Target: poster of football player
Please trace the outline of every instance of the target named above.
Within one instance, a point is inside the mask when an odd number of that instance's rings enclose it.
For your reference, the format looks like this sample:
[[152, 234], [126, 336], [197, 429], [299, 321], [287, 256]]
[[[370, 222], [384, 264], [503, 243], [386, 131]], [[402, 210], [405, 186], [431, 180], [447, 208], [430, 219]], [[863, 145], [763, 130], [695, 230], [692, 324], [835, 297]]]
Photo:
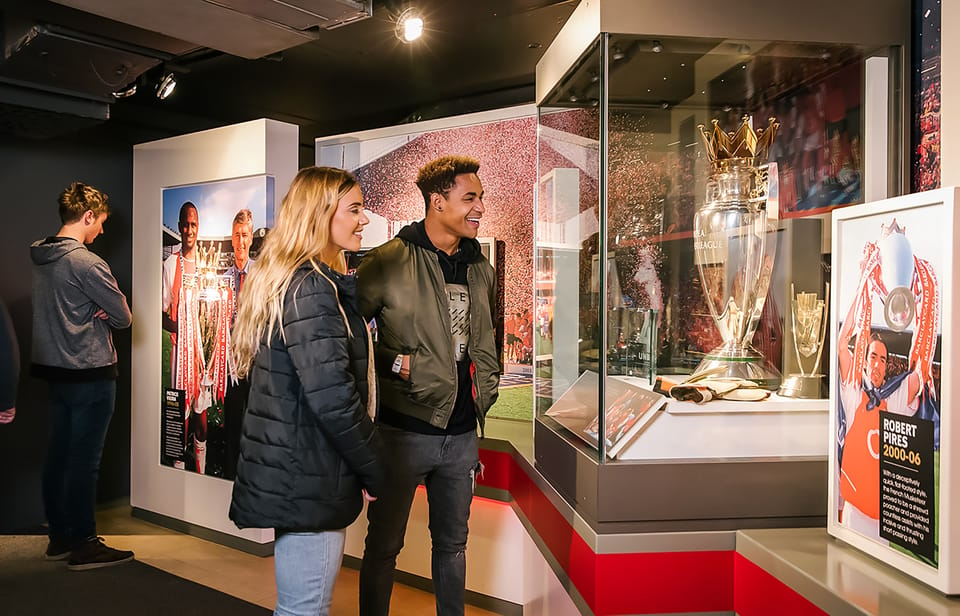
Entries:
[[273, 178], [266, 175], [163, 189], [162, 340], [161, 464], [231, 480], [235, 471], [237, 444], [231, 442], [231, 435], [238, 439], [247, 385], [237, 379], [229, 358], [231, 329], [242, 285], [268, 228], [272, 225], [275, 199]]

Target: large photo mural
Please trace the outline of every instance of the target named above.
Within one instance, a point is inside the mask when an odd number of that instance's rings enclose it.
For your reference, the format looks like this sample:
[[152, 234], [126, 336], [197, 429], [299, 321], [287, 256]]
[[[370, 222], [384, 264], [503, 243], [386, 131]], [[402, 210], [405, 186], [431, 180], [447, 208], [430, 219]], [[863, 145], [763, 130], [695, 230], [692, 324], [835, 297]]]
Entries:
[[365, 206], [372, 221], [364, 235], [364, 248], [371, 248], [390, 239], [406, 224], [422, 219], [425, 215], [423, 198], [414, 183], [419, 168], [437, 157], [456, 154], [470, 156], [480, 161], [479, 176], [483, 184], [486, 210], [480, 223], [478, 239], [504, 243], [503, 270], [497, 274], [502, 284], [504, 325], [504, 361], [506, 374], [528, 374], [532, 359], [534, 317], [532, 313], [533, 197], [536, 178], [536, 117], [532, 111], [526, 116], [469, 125], [369, 139], [344, 145], [328, 146], [341, 151], [353, 150], [353, 155], [344, 155], [342, 166], [355, 173], [364, 191]]
[[162, 262], [162, 340], [161, 465], [233, 480], [238, 453], [241, 421], [247, 393], [247, 383], [238, 380], [230, 360], [230, 332], [235, 317], [237, 296], [268, 229], [273, 225], [275, 196], [274, 177], [259, 176], [168, 188], [162, 190], [163, 249]]

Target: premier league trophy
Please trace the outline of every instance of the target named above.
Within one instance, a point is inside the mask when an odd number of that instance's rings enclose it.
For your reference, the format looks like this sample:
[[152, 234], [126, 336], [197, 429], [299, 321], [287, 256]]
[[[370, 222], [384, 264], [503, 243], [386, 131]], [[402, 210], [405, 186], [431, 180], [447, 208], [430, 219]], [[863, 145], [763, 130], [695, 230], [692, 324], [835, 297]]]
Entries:
[[699, 127], [712, 168], [707, 187], [707, 201], [694, 217], [695, 256], [708, 307], [722, 337], [722, 344], [706, 354], [691, 378], [738, 378], [755, 382], [762, 388], [775, 390], [782, 380], [779, 371], [751, 345], [765, 301], [772, 271], [776, 245], [774, 225], [769, 222], [765, 206], [767, 189], [766, 172], [769, 149], [780, 125], [771, 117], [768, 127], [755, 132], [745, 116], [737, 132], [725, 133], [714, 119], [712, 129], [708, 134], [703, 125]]
[[[826, 381], [823, 374], [818, 373], [826, 330], [826, 308], [829, 304], [830, 286], [827, 282], [824, 300], [818, 299], [816, 293], [798, 293], [794, 295], [794, 288], [791, 283], [792, 311], [793, 335], [800, 374], [792, 374], [785, 378], [778, 392], [782, 396], [798, 398], [824, 398]], [[804, 369], [803, 358], [809, 358], [815, 354], [816, 358], [808, 375]]]
[[876, 285], [883, 302], [885, 323], [895, 332], [902, 332], [914, 322], [917, 306], [915, 295], [912, 288], [915, 274], [915, 257], [909, 240], [905, 234], [905, 229], [894, 219], [890, 225], [881, 225], [881, 238], [876, 245], [879, 253], [881, 285]]
[[208, 247], [198, 246], [197, 268], [198, 298], [197, 312], [202, 356], [200, 359], [201, 375], [198, 409], [209, 409], [213, 411], [211, 419], [214, 424], [220, 424], [223, 398], [226, 392], [228, 369], [229, 330], [233, 299], [230, 276], [217, 275], [221, 251], [212, 245]]

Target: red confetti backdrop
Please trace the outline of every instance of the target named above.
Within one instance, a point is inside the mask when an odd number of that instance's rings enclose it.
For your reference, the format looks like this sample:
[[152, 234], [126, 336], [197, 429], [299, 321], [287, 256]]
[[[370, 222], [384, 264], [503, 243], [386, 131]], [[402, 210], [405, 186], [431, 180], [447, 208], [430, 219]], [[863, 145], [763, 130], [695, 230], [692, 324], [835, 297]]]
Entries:
[[474, 157], [480, 161], [479, 176], [483, 184], [486, 211], [481, 221], [479, 237], [492, 237], [505, 242], [504, 302], [506, 314], [528, 311], [532, 308], [532, 277], [534, 185], [536, 181], [536, 116], [522, 118], [423, 133], [402, 146], [354, 171], [363, 189], [366, 208], [392, 221], [421, 220], [425, 215], [424, 201], [414, 182], [419, 168], [433, 159], [447, 155], [462, 155]]

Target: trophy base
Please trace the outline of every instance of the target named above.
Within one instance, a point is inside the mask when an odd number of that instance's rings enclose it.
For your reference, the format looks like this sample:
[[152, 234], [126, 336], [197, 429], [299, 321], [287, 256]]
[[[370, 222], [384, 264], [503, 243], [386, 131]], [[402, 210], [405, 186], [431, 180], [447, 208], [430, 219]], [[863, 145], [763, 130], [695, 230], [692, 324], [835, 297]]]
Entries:
[[778, 389], [782, 380], [782, 376], [778, 369], [752, 347], [745, 347], [738, 349], [732, 349], [721, 347], [706, 355], [689, 379], [706, 378], [737, 378], [755, 382], [759, 387], [773, 391]]
[[812, 375], [791, 374], [783, 380], [783, 382], [778, 391], [779, 395], [786, 397], [805, 399], [820, 399], [828, 397], [828, 393], [826, 389], [827, 382], [823, 375], [816, 374]]

